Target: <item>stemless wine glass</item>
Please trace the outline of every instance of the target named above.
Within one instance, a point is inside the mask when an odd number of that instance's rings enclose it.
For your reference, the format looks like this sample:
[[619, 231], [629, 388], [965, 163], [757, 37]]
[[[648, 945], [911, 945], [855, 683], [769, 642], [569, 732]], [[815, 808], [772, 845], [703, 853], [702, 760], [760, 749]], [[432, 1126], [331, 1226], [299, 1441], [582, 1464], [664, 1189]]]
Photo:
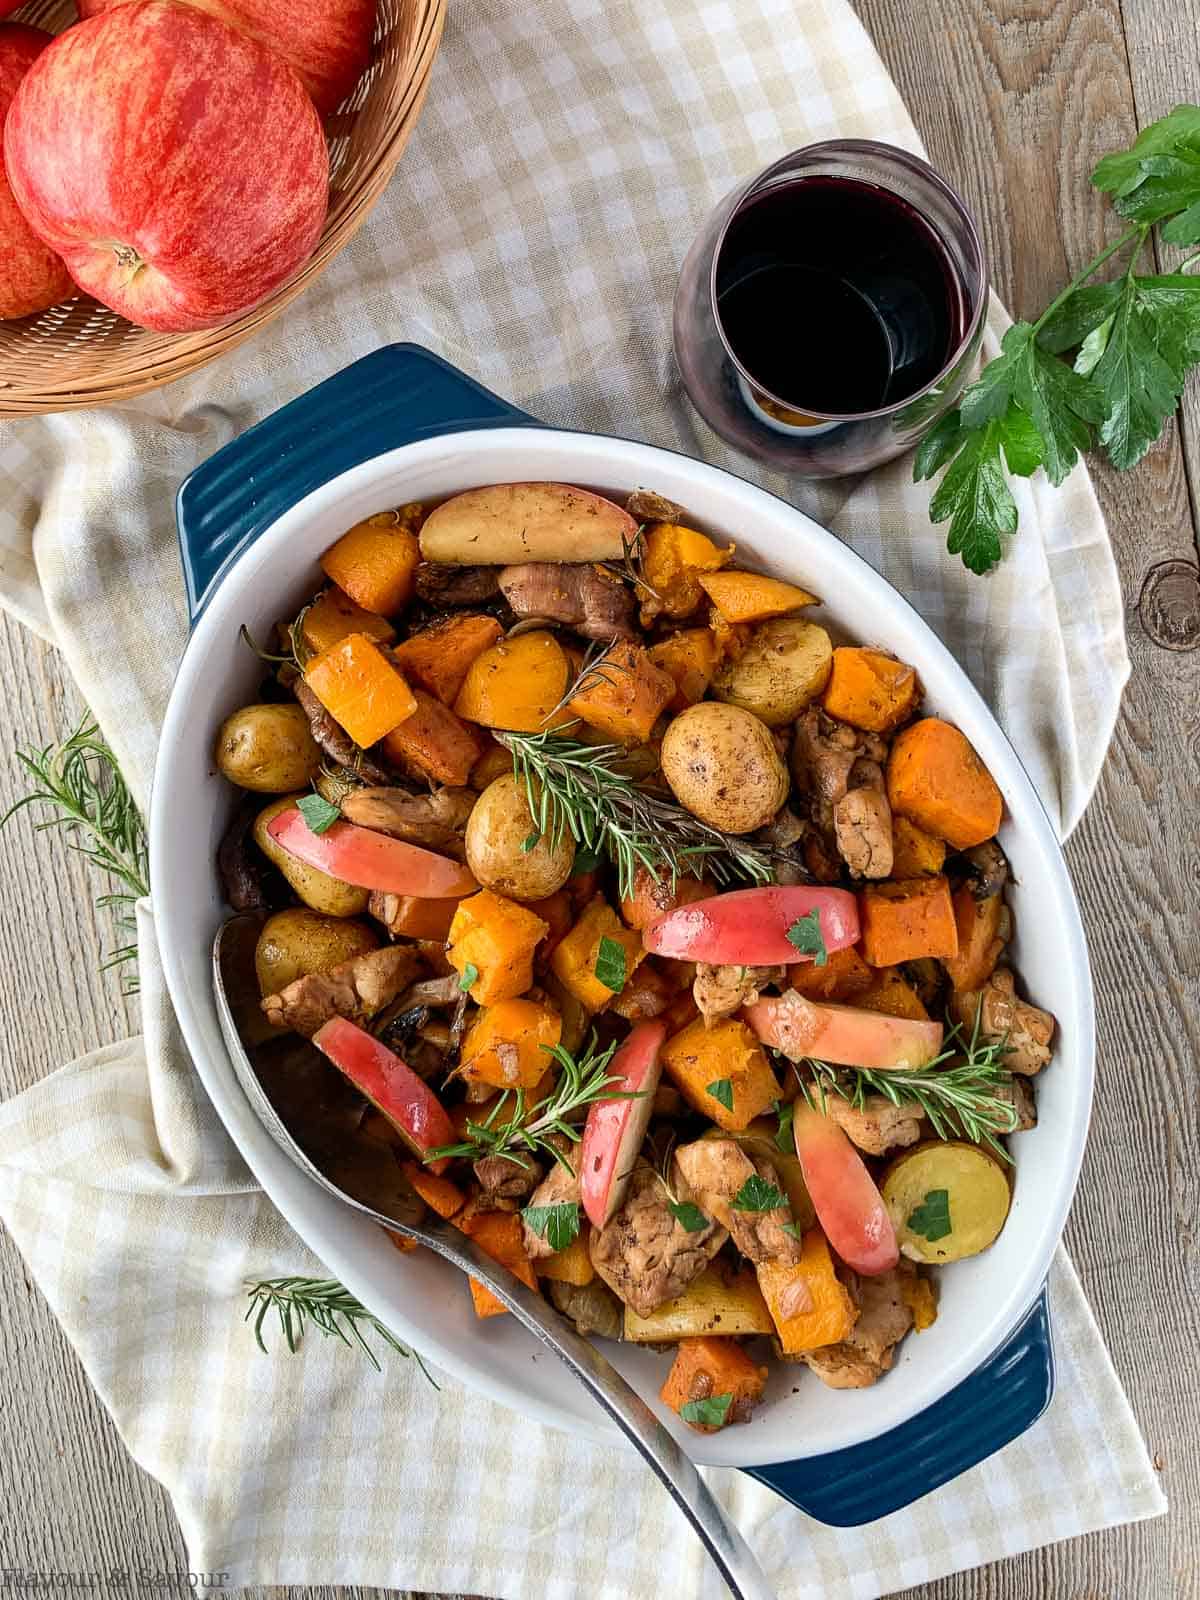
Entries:
[[988, 289], [986, 265], [976, 225], [959, 197], [927, 163], [902, 149], [874, 141], [838, 140], [793, 151], [735, 190], [716, 207], [684, 260], [674, 302], [674, 344], [683, 384], [698, 412], [717, 434], [747, 455], [803, 478], [831, 477], [867, 470], [902, 454], [957, 400], [971, 372], [982, 336]]

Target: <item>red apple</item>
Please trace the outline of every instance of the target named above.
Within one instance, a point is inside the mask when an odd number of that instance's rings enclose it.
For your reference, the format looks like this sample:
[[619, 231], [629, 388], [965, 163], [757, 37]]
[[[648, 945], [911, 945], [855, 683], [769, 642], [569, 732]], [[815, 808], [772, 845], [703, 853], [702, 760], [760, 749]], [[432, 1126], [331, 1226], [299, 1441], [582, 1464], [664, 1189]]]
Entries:
[[328, 204], [328, 156], [319, 118], [294, 73], [264, 46], [195, 7], [172, 0], [144, 0], [66, 30], [38, 59], [19, 87], [5, 126], [5, 161], [14, 195], [37, 235], [62, 256], [77, 284], [141, 326], [173, 333], [216, 326], [252, 308], [278, 288], [313, 253]]
[[[456, 1136], [453, 1124], [437, 1096], [407, 1064], [374, 1036], [339, 1015], [326, 1022], [312, 1037], [312, 1043], [340, 1070], [350, 1083], [382, 1113], [419, 1158], [425, 1159], [431, 1150], [455, 1143]], [[435, 1174], [444, 1171], [450, 1158], [442, 1157], [426, 1163]]]
[[804, 1179], [818, 1219], [831, 1247], [851, 1269], [865, 1276], [875, 1276], [896, 1267], [899, 1255], [895, 1232], [883, 1199], [857, 1150], [839, 1126], [798, 1097], [794, 1107], [793, 1136]]
[[[7, 17], [21, 5], [25, 3], [25, 0], [0, 0], [0, 18]], [[0, 115], [0, 124], [3, 119]]]
[[619, 1208], [646, 1132], [661, 1071], [659, 1052], [667, 1032], [663, 1022], [643, 1022], [633, 1029], [614, 1057], [608, 1072], [622, 1081], [611, 1085], [611, 1091], [639, 1097], [595, 1101], [590, 1107], [578, 1156], [580, 1195], [585, 1213], [596, 1228], [603, 1228]]
[[267, 833], [285, 850], [336, 879], [358, 887], [427, 899], [459, 898], [473, 893], [480, 887], [467, 868], [446, 857], [355, 824], [337, 821], [320, 834], [314, 832], [296, 806], [278, 813], [267, 825]]
[[940, 1053], [944, 1031], [942, 1023], [895, 1017], [845, 1005], [813, 1002], [790, 989], [783, 996], [764, 999], [742, 1009], [741, 1016], [761, 1041], [796, 1062], [810, 1056], [835, 1064], [883, 1070], [911, 1070], [927, 1065]]
[[[323, 117], [333, 111], [351, 92], [370, 61], [377, 0], [285, 0], [204, 0], [203, 9], [271, 48], [297, 73]], [[79, 13], [84, 20], [107, 12], [129, 0], [79, 0]]]
[[[0, 26], [0, 319], [16, 318], [41, 311], [75, 295], [77, 291], [61, 258], [37, 237], [17, 205], [3, 171], [3, 132], [6, 115], [19, 85], [37, 57], [52, 41], [51, 35], [37, 28], [14, 23]], [[15, 4], [0, 0], [0, 17], [15, 9]]]

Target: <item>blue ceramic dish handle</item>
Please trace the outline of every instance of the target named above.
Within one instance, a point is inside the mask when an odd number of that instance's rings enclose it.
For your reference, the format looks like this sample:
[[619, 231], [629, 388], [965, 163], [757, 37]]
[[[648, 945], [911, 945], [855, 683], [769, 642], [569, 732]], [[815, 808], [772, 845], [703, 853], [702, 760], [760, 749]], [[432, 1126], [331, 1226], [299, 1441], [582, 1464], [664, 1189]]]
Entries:
[[[541, 425], [427, 350], [409, 343], [384, 347], [343, 370], [246, 431], [196, 469], [181, 486], [177, 503], [178, 528], [190, 615], [194, 623], [224, 571], [256, 537], [307, 494], [364, 461], [412, 441], [471, 429]], [[872, 1521], [914, 1501], [991, 1455], [1029, 1427], [1047, 1406], [1055, 1387], [1049, 1318], [1045, 1291], [999, 1352], [946, 1397], [900, 1427], [864, 1445], [805, 1460], [749, 1470], [751, 1475], [820, 1521], [840, 1526]]]

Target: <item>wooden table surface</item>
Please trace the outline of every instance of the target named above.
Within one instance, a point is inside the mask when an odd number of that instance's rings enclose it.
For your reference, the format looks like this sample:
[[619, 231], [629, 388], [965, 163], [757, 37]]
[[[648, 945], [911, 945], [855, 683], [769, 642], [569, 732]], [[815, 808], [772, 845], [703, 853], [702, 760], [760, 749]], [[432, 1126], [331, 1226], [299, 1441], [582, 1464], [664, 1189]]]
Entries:
[[[1089, 930], [1099, 1006], [1099, 1078], [1092, 1134], [1067, 1241], [1172, 1503], [1166, 1519], [1088, 1537], [908, 1592], [928, 1599], [1176, 1600], [1200, 1594], [1200, 1366], [1195, 1349], [1200, 1320], [1200, 1006], [1197, 904], [1200, 876], [1196, 791], [1200, 768], [1200, 586], [1196, 583], [1196, 502], [1200, 492], [1200, 384], [1192, 382], [1181, 417], [1133, 474], [1094, 469], [1122, 576], [1134, 673], [1098, 796], [1067, 850]], [[961, 190], [981, 224], [996, 286], [1016, 315], [1034, 314], [1112, 235], [1112, 218], [1085, 182], [1095, 159], [1182, 100], [1200, 100], [1200, 0], [855, 0], [941, 171]], [[132, 1464], [7, 1236], [0, 1239], [4, 1316], [0, 1334], [0, 1565], [82, 1571], [137, 1564], [183, 1570], [186, 1555], [165, 1493]], [[112, 979], [93, 973], [90, 953], [110, 938], [83, 872], [52, 840], [31, 847], [27, 822], [0, 832], [0, 867], [7, 892], [0, 932], [0, 1096], [8, 1097], [64, 1061], [135, 1027]], [[77, 704], [54, 655], [0, 617], [0, 749], [48, 740], [70, 724]], [[0, 764], [0, 812], [22, 789], [15, 763]]]

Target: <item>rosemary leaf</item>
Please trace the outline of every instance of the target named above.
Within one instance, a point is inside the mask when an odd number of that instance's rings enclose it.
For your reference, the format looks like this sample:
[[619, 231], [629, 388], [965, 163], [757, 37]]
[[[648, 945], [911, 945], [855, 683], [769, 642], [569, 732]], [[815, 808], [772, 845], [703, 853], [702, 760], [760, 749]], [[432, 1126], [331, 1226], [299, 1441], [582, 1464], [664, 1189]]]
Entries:
[[336, 1338], [349, 1347], [357, 1346], [378, 1372], [383, 1369], [364, 1335], [364, 1330], [377, 1336], [389, 1349], [406, 1358], [413, 1354], [425, 1376], [435, 1389], [439, 1387], [417, 1353], [411, 1352], [337, 1280], [291, 1276], [246, 1283], [249, 1304], [244, 1321], [253, 1318], [254, 1336], [261, 1351], [269, 1353], [262, 1331], [268, 1315], [274, 1310], [289, 1352], [296, 1353], [306, 1327], [310, 1324], [323, 1336]]

